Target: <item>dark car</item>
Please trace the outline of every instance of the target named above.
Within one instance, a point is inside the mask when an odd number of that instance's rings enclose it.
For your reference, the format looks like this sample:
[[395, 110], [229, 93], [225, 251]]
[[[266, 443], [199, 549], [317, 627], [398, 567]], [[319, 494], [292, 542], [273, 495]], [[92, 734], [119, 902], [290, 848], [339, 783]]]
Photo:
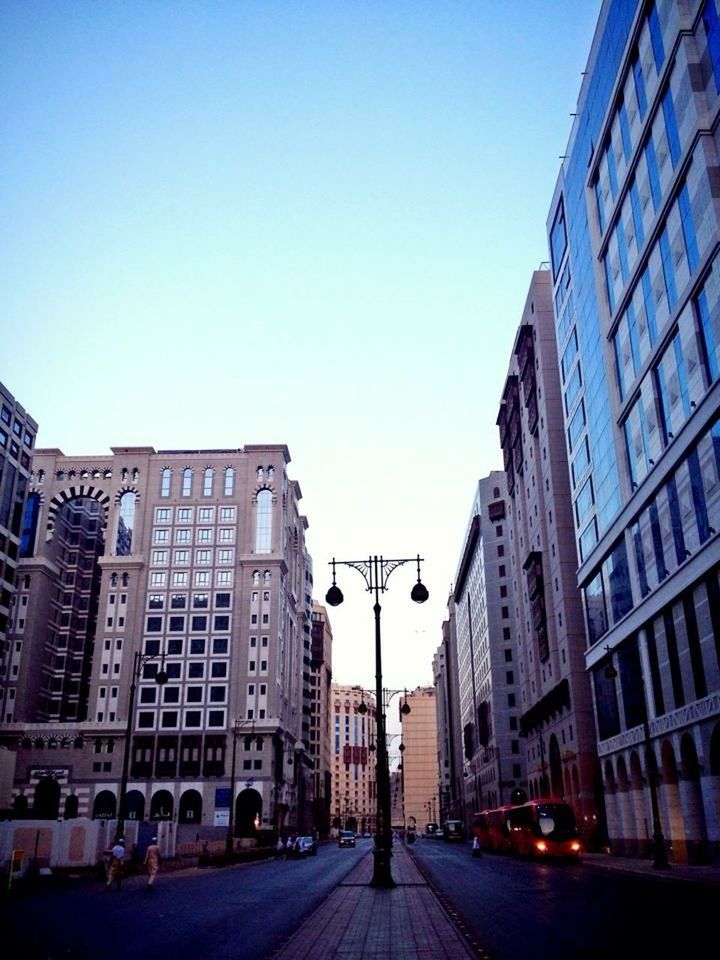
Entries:
[[338, 844], [339, 847], [356, 847], [356, 837], [353, 831], [341, 831], [339, 835]]
[[317, 855], [317, 843], [313, 837], [309, 836], [301, 836], [296, 839], [292, 849], [292, 856], [299, 857], [313, 856]]

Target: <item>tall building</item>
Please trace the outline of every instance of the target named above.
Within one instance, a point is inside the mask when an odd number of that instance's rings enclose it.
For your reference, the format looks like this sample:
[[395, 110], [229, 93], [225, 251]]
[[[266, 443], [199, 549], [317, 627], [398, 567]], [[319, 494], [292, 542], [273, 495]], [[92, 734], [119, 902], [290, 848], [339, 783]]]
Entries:
[[464, 788], [462, 746], [462, 732], [460, 724], [460, 701], [458, 675], [457, 638], [455, 628], [455, 613], [454, 600], [451, 594], [448, 601], [448, 619], [442, 623], [442, 641], [433, 658], [433, 672], [437, 710], [439, 785], [440, 794], [439, 803], [441, 820], [450, 819], [464, 819]]
[[[420, 687], [400, 697], [400, 717], [402, 725], [402, 783], [405, 825], [411, 829], [414, 825], [421, 831], [428, 822], [438, 822], [440, 815], [440, 786], [438, 762], [438, 737], [436, 695], [435, 687]], [[409, 712], [404, 712], [404, 706], [410, 707]]]
[[508, 802], [513, 787], [527, 787], [524, 756], [519, 740], [520, 692], [520, 674], [511, 613], [513, 606], [510, 549], [507, 527], [507, 494], [505, 473], [494, 471], [479, 481], [456, 575], [453, 596], [459, 679], [460, 715], [463, 742], [466, 826], [470, 826], [473, 812]]
[[[26, 548], [29, 534], [24, 522], [37, 424], [0, 382], [0, 722], [11, 720], [14, 712], [16, 692], [13, 680], [19, 670], [17, 643], [9, 640], [12, 623], [24, 627], [27, 599], [17, 604], [18, 566], [19, 560]], [[11, 787], [14, 768], [13, 757], [3, 752], [0, 758], [0, 807], [8, 806], [12, 793]]]
[[510, 568], [513, 598], [512, 629], [516, 645], [521, 683], [521, 711], [518, 727], [524, 749], [530, 798], [558, 796], [572, 803], [585, 837], [597, 837], [599, 780], [591, 687], [585, 668], [586, 635], [580, 594], [576, 580], [577, 558], [567, 464], [562, 395], [557, 359], [550, 270], [540, 269], [533, 275], [512, 353], [497, 420], [507, 479]]
[[[8, 682], [14, 705], [0, 731], [0, 742], [17, 752], [13, 805], [46, 816], [116, 817], [127, 747], [128, 820], [175, 820], [180, 836], [222, 834], [231, 819], [235, 835], [256, 836], [262, 831], [308, 827], [310, 768], [304, 713], [305, 659], [310, 657], [310, 601], [306, 578], [309, 560], [303, 543], [307, 523], [299, 508], [300, 488], [286, 473], [290, 457], [285, 445], [261, 445], [229, 450], [158, 451], [148, 447], [115, 447], [108, 457], [67, 457], [59, 450], [36, 450], [26, 513], [27, 544], [19, 563], [19, 608], [27, 613], [12, 624], [13, 668]], [[130, 741], [126, 740], [131, 698]]]
[[312, 602], [312, 645], [311, 660], [313, 699], [311, 707], [309, 753], [313, 761], [313, 792], [315, 804], [315, 823], [321, 837], [328, 837], [330, 828], [333, 766], [331, 751], [332, 651], [332, 632], [326, 608], [318, 603]]
[[609, 832], [613, 848], [622, 853], [647, 853], [652, 829], [652, 792], [658, 797], [662, 830], [677, 859], [705, 860], [720, 840], [720, 582], [720, 263], [718, 259], [720, 175], [717, 124], [720, 113], [720, 19], [716, 0], [647, 3], [636, 0], [604, 0], [585, 73], [576, 114], [548, 218], [554, 300], [581, 587], [587, 620], [586, 666], [591, 673]]
[[375, 831], [377, 800], [376, 765], [375, 761], [376, 721], [376, 706], [374, 696], [357, 686], [343, 685], [333, 682], [331, 695], [333, 707], [331, 726], [331, 748], [333, 761], [332, 824], [334, 828], [351, 830], [362, 833]]

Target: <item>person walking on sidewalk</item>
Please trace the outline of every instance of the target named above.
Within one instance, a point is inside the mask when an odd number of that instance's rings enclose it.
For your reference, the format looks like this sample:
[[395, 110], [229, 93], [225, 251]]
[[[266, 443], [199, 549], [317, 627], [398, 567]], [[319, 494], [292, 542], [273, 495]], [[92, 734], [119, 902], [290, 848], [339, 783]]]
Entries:
[[144, 865], [147, 872], [147, 877], [146, 890], [152, 890], [154, 885], [155, 879], [159, 870], [160, 860], [160, 851], [157, 842], [157, 837], [153, 837], [150, 844], [147, 849], [144, 861]]
[[110, 891], [114, 881], [116, 887], [116, 891], [120, 892], [124, 870], [125, 848], [123, 838], [118, 838], [111, 850], [111, 857], [106, 885], [106, 891]]
[[276, 859], [282, 859], [284, 855], [285, 851], [285, 844], [282, 838], [282, 836], [278, 836], [278, 839], [276, 847]]

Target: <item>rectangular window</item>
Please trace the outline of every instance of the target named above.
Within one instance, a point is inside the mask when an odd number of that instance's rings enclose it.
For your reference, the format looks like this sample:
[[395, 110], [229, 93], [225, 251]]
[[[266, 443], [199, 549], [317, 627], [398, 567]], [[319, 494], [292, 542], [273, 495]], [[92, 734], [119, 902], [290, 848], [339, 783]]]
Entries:
[[671, 89], [668, 87], [662, 101], [662, 107], [671, 161], [674, 170], [681, 156], [681, 149], [674, 106]]
[[707, 38], [707, 44], [715, 82], [716, 92], [720, 93], [720, 23], [715, 4], [715, 0], [709, 0], [705, 5], [702, 18]]
[[217, 553], [217, 562], [220, 564], [231, 564], [233, 561], [233, 550], [229, 549], [219, 549]]
[[608, 622], [602, 573], [598, 572], [583, 590], [588, 628], [588, 639], [590, 647], [608, 631]]
[[665, 58], [662, 35], [657, 10], [655, 4], [653, 4], [648, 15], [648, 24], [657, 74], [660, 74]]
[[229, 643], [228, 638], [214, 638], [212, 642], [212, 652], [216, 655], [224, 655], [228, 653], [229, 647]]
[[662, 205], [662, 192], [660, 184], [660, 179], [654, 143], [650, 137], [646, 144], [644, 153], [647, 167], [654, 210], [656, 213]]
[[216, 615], [214, 618], [214, 624], [213, 629], [217, 631], [224, 631], [229, 630], [230, 626], [229, 621], [229, 616], [223, 615]]
[[214, 508], [210, 507], [201, 507], [198, 512], [198, 522], [205, 523], [212, 522], [214, 517]]
[[569, 449], [572, 451], [575, 447], [585, 425], [585, 416], [584, 401], [581, 400], [580, 404], [570, 423], [568, 430]]
[[550, 233], [550, 242], [553, 271], [553, 281], [557, 278], [559, 268], [565, 253], [567, 245], [567, 236], [565, 224], [563, 200], [561, 196], [556, 212], [554, 220]]
[[193, 632], [204, 631], [207, 629], [207, 617], [205, 616], [196, 615], [191, 618], [191, 629]]
[[619, 119], [619, 123], [624, 156], [626, 161], [630, 159], [632, 152], [632, 147], [630, 130], [628, 120], [627, 110], [624, 102], [621, 102], [618, 110]]
[[647, 112], [647, 98], [642, 66], [637, 56], [632, 63], [632, 69], [639, 112], [642, 120]]

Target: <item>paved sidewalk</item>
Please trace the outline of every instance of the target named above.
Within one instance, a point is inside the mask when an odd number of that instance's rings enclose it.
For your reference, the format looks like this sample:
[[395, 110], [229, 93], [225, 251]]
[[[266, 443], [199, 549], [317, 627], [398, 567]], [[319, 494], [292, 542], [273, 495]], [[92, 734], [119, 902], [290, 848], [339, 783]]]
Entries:
[[388, 890], [369, 887], [373, 866], [372, 853], [368, 853], [318, 909], [280, 950], [273, 954], [273, 960], [385, 960], [460, 960], [476, 960], [484, 955], [478, 947], [475, 951], [460, 933], [421, 874], [404, 846], [397, 843], [393, 846], [392, 873], [397, 886]]
[[618, 857], [602, 853], [584, 853], [581, 858], [583, 863], [588, 866], [636, 874], [640, 874], [673, 880], [678, 880], [720, 886], [720, 866], [715, 865], [699, 866], [692, 866], [685, 864], [671, 864], [666, 868], [656, 868], [649, 859]]

